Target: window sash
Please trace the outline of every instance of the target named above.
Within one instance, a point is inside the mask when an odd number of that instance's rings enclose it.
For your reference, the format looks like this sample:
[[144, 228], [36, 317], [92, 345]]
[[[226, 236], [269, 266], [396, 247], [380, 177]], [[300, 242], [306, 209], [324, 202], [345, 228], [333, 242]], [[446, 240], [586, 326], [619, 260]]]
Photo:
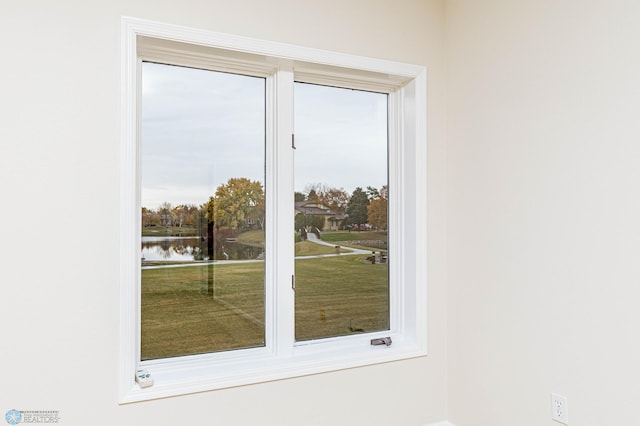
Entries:
[[[334, 53], [127, 18], [122, 19], [122, 127], [120, 168], [120, 289], [120, 402], [125, 403], [334, 370], [426, 355], [426, 170], [426, 71], [424, 67]], [[266, 228], [265, 291], [266, 347], [140, 362], [139, 343], [140, 336], [139, 263], [140, 210], [138, 203], [140, 187], [138, 133], [140, 95], [138, 85], [141, 60], [157, 60], [174, 64], [266, 77], [267, 84], [266, 216], [271, 219]], [[291, 277], [294, 272], [294, 243], [292, 238], [274, 238], [280, 235], [290, 235], [293, 228], [293, 151], [291, 147], [291, 135], [293, 131], [293, 79], [299, 81], [389, 93], [389, 184], [395, 194], [389, 205], [389, 227], [397, 237], [389, 241], [389, 250], [395, 255], [390, 267], [390, 331], [299, 342], [294, 340], [294, 294], [291, 288]], [[155, 382], [155, 386], [141, 389], [133, 381], [135, 369], [141, 367], [148, 368]], [[390, 336], [394, 339], [391, 347], [373, 347], [369, 343], [370, 338]]]
[[[141, 128], [141, 205], [157, 212], [164, 206], [177, 207], [181, 205], [195, 206], [199, 215], [204, 215], [203, 206], [212, 207], [211, 197], [218, 197], [220, 189], [247, 184], [263, 198], [265, 157], [265, 78], [143, 61], [142, 66], [142, 105], [143, 119], [139, 124]], [[239, 280], [246, 275], [235, 266], [217, 264], [210, 249], [220, 249], [219, 217], [209, 217], [209, 210], [206, 221], [194, 221], [186, 232], [196, 240], [208, 234], [201, 252], [210, 257], [211, 262], [162, 268], [141, 266], [141, 334], [142, 358], [147, 360], [264, 346], [264, 274], [252, 278], [251, 294], [232, 289], [245, 284], [234, 281], [225, 293], [224, 280], [218, 280], [218, 274], [232, 274]], [[226, 308], [228, 313], [235, 305], [242, 306], [251, 322], [241, 328], [227, 329], [228, 340], [215, 337], [211, 328], [220, 318], [218, 313]], [[189, 281], [179, 287], [186, 292], [182, 297], [172, 292], [177, 289], [171, 277], [177, 275], [189, 274]], [[203, 329], [201, 320], [191, 326], [180, 319], [205, 320], [212, 321]], [[142, 240], [149, 234], [162, 237], [157, 232], [143, 225]], [[170, 334], [181, 336], [172, 342], [159, 336]], [[228, 97], [236, 97], [239, 103], [219, 103]], [[173, 160], [176, 150], [185, 151], [178, 161]], [[163, 304], [170, 301], [172, 309], [159, 308], [158, 302]], [[249, 266], [263, 271], [264, 261]], [[247, 223], [239, 223], [232, 231], [241, 229]], [[161, 193], [155, 191], [158, 186], [164, 187]], [[211, 225], [216, 221], [216, 231]]]
[[[361, 206], [356, 213], [348, 208], [368, 197], [368, 189], [372, 186], [376, 188], [388, 187], [388, 112], [389, 94], [384, 93], [307, 83], [296, 81], [294, 85], [295, 159], [295, 177], [296, 194], [309, 190], [311, 185], [321, 192], [318, 200], [295, 201], [295, 230], [305, 227], [308, 231], [300, 238], [312, 240], [312, 227], [323, 222], [321, 232], [338, 231], [336, 222], [305, 207], [319, 203], [330, 209], [329, 214], [349, 214], [344, 220], [351, 225], [360, 226], [368, 221], [359, 216], [367, 213], [368, 205]], [[390, 330], [388, 262], [384, 261], [353, 262], [361, 254], [349, 253], [350, 247], [344, 246], [347, 252], [339, 256], [325, 259], [296, 258], [295, 327], [297, 341], [313, 340]], [[322, 193], [326, 189], [337, 189], [351, 196], [350, 202], [340, 206], [326, 199]], [[329, 272], [316, 274], [310, 271], [325, 271], [324, 261], [334, 265], [341, 264], [339, 277]], [[366, 250], [367, 256], [377, 253], [388, 253], [388, 247], [373, 247]], [[360, 232], [348, 233], [354, 239]], [[317, 298], [322, 291], [322, 298]]]

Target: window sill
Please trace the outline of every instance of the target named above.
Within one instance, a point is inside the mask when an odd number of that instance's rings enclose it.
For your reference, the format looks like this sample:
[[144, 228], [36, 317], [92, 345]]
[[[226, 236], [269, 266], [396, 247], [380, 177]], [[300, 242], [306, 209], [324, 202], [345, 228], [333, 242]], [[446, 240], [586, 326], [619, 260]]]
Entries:
[[338, 339], [334, 342], [318, 344], [311, 343], [297, 345], [290, 357], [276, 357], [265, 348], [247, 349], [241, 354], [236, 351], [229, 353], [210, 354], [143, 362], [139, 367], [148, 370], [154, 380], [154, 385], [147, 388], [141, 388], [132, 380], [132, 385], [119, 403], [130, 403], [239, 386], [266, 382], [334, 371], [426, 356], [426, 348], [414, 341], [404, 341], [401, 337], [392, 335], [392, 346], [373, 346], [369, 344], [370, 339], [379, 336], [368, 334], [360, 338]]

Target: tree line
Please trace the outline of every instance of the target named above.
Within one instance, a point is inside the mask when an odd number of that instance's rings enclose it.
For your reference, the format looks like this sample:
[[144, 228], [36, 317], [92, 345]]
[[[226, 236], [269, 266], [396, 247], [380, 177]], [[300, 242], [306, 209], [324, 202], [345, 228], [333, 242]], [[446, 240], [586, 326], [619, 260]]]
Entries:
[[[317, 183], [306, 186], [306, 193], [295, 192], [295, 202], [306, 201], [310, 203], [316, 203], [326, 206], [339, 217], [344, 217], [342, 226], [346, 228], [366, 225], [382, 230], [387, 230], [388, 186], [385, 185], [379, 189], [369, 186], [364, 190], [359, 186], [349, 195], [344, 189], [330, 187], [324, 184]], [[297, 218], [297, 223], [311, 224], [320, 228], [324, 222], [310, 218]], [[296, 224], [296, 229], [300, 227]]]
[[[200, 235], [204, 235], [208, 224], [212, 222], [216, 229], [227, 228], [240, 232], [255, 229], [264, 229], [265, 213], [265, 202], [263, 184], [246, 178], [230, 178], [226, 183], [219, 186], [209, 200], [199, 206], [188, 204], [174, 206], [166, 201], [156, 209], [142, 207], [142, 227], [193, 228]], [[323, 184], [317, 183], [306, 186], [305, 192], [296, 192], [294, 197], [296, 202], [304, 202], [326, 206], [335, 216], [343, 218], [342, 226], [346, 228], [367, 225], [384, 231], [387, 227], [387, 209], [388, 189], [386, 185], [379, 189], [368, 186], [365, 191], [359, 186], [350, 195], [341, 188], [334, 188]], [[321, 229], [325, 220], [320, 221], [315, 225]], [[297, 218], [296, 230], [301, 219], [314, 219], [312, 218]]]

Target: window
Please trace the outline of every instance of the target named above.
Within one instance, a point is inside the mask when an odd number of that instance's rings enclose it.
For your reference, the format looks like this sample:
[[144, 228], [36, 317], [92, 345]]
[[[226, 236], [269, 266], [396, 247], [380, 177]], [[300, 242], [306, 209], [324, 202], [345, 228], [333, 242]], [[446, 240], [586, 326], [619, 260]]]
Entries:
[[[297, 82], [294, 85], [294, 117], [295, 151], [294, 155], [295, 225], [302, 241], [296, 243], [295, 275], [296, 279], [295, 306], [295, 341], [301, 341], [363, 333], [389, 330], [389, 263], [387, 218], [388, 174], [388, 94]], [[315, 253], [330, 253], [319, 258]], [[372, 217], [377, 207], [378, 219]]]
[[148, 62], [141, 62], [141, 135], [140, 140], [141, 210], [141, 361], [261, 346], [265, 345], [264, 308], [264, 244], [265, 78]]
[[[124, 403], [377, 363], [426, 355], [426, 137], [426, 72], [423, 67], [309, 49], [133, 19], [123, 18], [122, 80], [121, 215], [120, 401]], [[138, 368], [145, 368], [154, 380], [152, 387], [138, 388], [133, 377]], [[391, 345], [372, 345], [372, 341], [390, 337]]]

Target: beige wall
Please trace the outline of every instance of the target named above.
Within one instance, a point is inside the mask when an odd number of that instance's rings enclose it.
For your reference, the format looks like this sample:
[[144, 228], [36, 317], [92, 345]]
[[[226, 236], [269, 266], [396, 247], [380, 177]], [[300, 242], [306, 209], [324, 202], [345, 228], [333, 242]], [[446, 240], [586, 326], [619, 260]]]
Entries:
[[[0, 18], [1, 85], [0, 170], [2, 201], [0, 212], [0, 322], [4, 336], [0, 345], [0, 414], [9, 409], [60, 410], [65, 424], [244, 425], [423, 425], [448, 418], [458, 426], [551, 426], [549, 396], [552, 391], [568, 395], [571, 425], [594, 426], [637, 423], [640, 344], [635, 327], [640, 321], [636, 300], [640, 296], [639, 215], [640, 97], [640, 4], [633, 0], [442, 0], [370, 1], [222, 0], [62, 2], [39, 1], [4, 1]], [[118, 407], [116, 395], [118, 296], [117, 267], [117, 182], [119, 123], [119, 18], [124, 15], [423, 65], [429, 67], [429, 357], [421, 359]]]
[[[371, 1], [215, 0], [145, 0], [73, 1], [18, 0], [2, 2], [0, 47], [4, 60], [0, 72], [1, 97], [0, 108], [0, 178], [2, 193], [0, 240], [0, 321], [3, 337], [0, 346], [0, 414], [12, 408], [27, 410], [60, 410], [64, 425], [95, 425], [423, 425], [446, 419], [446, 379], [444, 224], [444, 8], [442, 0]], [[429, 159], [430, 219], [429, 357], [351, 370], [118, 407], [116, 392], [118, 310], [117, 193], [119, 127], [120, 19], [123, 15], [428, 66], [429, 70]]]
[[550, 420], [550, 392], [567, 395], [571, 426], [638, 425], [640, 340], [638, 336], [640, 287], [640, 166], [640, 2], [616, 0], [449, 0], [446, 7], [447, 25], [448, 91], [447, 95], [448, 329], [449, 420], [459, 426], [529, 426], [558, 425]]

